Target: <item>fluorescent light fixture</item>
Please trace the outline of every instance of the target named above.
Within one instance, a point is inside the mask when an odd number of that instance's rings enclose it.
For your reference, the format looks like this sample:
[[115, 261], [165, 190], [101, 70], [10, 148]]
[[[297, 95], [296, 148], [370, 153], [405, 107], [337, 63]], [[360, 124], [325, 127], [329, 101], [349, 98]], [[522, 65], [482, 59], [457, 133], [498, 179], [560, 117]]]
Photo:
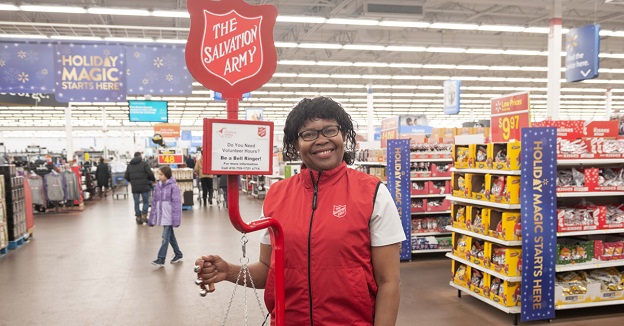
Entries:
[[289, 42], [276, 42], [273, 44], [277, 47], [286, 48], [295, 48], [299, 45], [297, 43]]
[[300, 48], [319, 49], [341, 49], [343, 46], [341, 44], [329, 43], [301, 43], [297, 46]]
[[547, 34], [550, 32], [550, 28], [548, 27], [528, 27], [524, 29], [523, 32], [530, 33], [534, 33]]
[[19, 10], [19, 7], [15, 5], [11, 4], [0, 4], [0, 11], [15, 11]]
[[422, 68], [423, 65], [421, 64], [402, 63], [401, 63], [391, 63], [387, 66], [394, 68]]
[[347, 44], [342, 47], [342, 49], [349, 50], [354, 50], [373, 51], [380, 51], [385, 49], [385, 46], [379, 45], [363, 45], [351, 44]]
[[314, 65], [318, 64], [314, 61], [298, 60], [280, 60], [279, 59], [278, 64], [285, 65]]
[[446, 64], [425, 64], [421, 67], [427, 69], [454, 69], [458, 66], [454, 65]]
[[362, 77], [361, 75], [355, 74], [334, 74], [330, 75], [330, 78], [345, 79], [358, 79]]
[[330, 61], [329, 61], [318, 61], [316, 64], [319, 66], [353, 66], [353, 63], [351, 62]]
[[120, 42], [127, 42], [131, 43], [135, 42], [140, 43], [147, 43], [154, 42], [154, 40], [150, 38], [140, 38], [120, 37], [106, 37], [103, 39], [107, 41]]
[[419, 22], [399, 21], [381, 21], [378, 26], [393, 27], [415, 28], [427, 28], [432, 24], [425, 22]]
[[485, 31], [510, 32], [521, 32], [525, 30], [525, 27], [521, 26], [501, 25], [482, 25], [478, 27], [478, 30]]
[[388, 67], [388, 63], [384, 63], [368, 62], [357, 62], [353, 63], [353, 66], [358, 67]]
[[49, 37], [52, 39], [59, 40], [67, 40], [86, 41], [100, 41], [104, 39], [102, 37], [88, 36], [75, 36], [57, 35], [53, 35]]
[[546, 72], [548, 71], [548, 67], [527, 66], [526, 66], [522, 66], [524, 67], [514, 67], [522, 71], [539, 71]]
[[281, 16], [281, 15], [277, 17], [276, 21], [278, 22], [282, 22], [303, 23], [315, 23], [319, 24], [324, 23], [326, 22], [326, 18], [321, 17], [307, 16]]
[[299, 72], [298, 77], [305, 78], [329, 78], [330, 76], [330, 74], [312, 73], [300, 73]]
[[186, 44], [187, 42], [187, 40], [185, 39], [157, 39], [156, 42], [159, 43], [177, 44]]
[[466, 53], [475, 54], [503, 54], [504, 50], [498, 49], [494, 49], [476, 48], [470, 48], [465, 51]]
[[426, 48], [425, 47], [415, 46], [388, 46], [383, 50], [387, 51], [391, 51], [408, 52], [425, 52]]
[[274, 72], [273, 77], [286, 77], [288, 78], [297, 77], [297, 74], [295, 73], [275, 73]]
[[379, 25], [379, 21], [377, 20], [363, 19], [352, 19], [334, 18], [330, 18], [325, 21], [325, 23], [330, 24], [336, 24], [353, 25], [370, 26], [374, 26]]
[[608, 58], [613, 58], [624, 59], [624, 54], [610, 53], [599, 53], [599, 57]]
[[610, 33], [609, 36], [616, 37], [624, 37], [624, 31], [614, 31]]
[[140, 16], [149, 16], [150, 14], [149, 10], [138, 9], [132, 9], [110, 8], [96, 7], [92, 7], [87, 9], [87, 13], [91, 14], [110, 15], [117, 15]]
[[427, 47], [426, 52], [446, 53], [465, 53], [467, 49], [463, 48], [459, 48], [441, 47]]
[[468, 30], [477, 30], [479, 26], [476, 24], [472, 24], [452, 23], [434, 23], [430, 25], [430, 28], [439, 29], [449, 29]]
[[156, 17], [161, 17], [180, 18], [190, 18], [190, 14], [186, 11], [163, 10], [162, 10], [153, 10], [151, 14]]
[[80, 7], [68, 6], [34, 5], [22, 5], [19, 7], [22, 11], [37, 12], [43, 12], [66, 13], [85, 13], [88, 11], [84, 8]]
[[391, 79], [394, 77], [390, 75], [376, 75], [372, 74], [370, 75], [362, 75], [361, 78], [366, 79]]
[[506, 50], [502, 53], [510, 55], [541, 55], [542, 53], [542, 51], [530, 50]]
[[45, 35], [20, 34], [0, 34], [0, 38], [4, 38], [23, 39], [46, 39], [49, 37]]

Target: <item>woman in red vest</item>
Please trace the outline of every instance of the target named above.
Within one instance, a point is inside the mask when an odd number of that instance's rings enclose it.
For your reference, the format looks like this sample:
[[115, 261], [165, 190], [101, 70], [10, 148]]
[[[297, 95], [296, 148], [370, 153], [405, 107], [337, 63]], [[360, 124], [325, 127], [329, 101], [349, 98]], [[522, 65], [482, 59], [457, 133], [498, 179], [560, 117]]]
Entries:
[[[304, 99], [288, 114], [284, 130], [284, 156], [291, 158], [300, 157], [303, 162], [301, 173], [272, 185], [264, 201], [262, 216], [278, 219], [284, 230], [286, 325], [394, 325], [398, 314], [399, 298], [399, 244], [406, 239], [396, 207], [386, 186], [376, 177], [348, 168], [353, 162], [356, 135], [351, 118], [337, 102], [325, 97]], [[265, 303], [274, 318], [274, 274], [270, 237], [267, 231], [261, 243], [259, 262], [249, 265], [256, 288], [265, 288]], [[234, 283], [241, 267], [227, 262], [215, 255], [206, 255], [196, 261], [198, 276], [203, 282], [201, 286], [226, 280]]]

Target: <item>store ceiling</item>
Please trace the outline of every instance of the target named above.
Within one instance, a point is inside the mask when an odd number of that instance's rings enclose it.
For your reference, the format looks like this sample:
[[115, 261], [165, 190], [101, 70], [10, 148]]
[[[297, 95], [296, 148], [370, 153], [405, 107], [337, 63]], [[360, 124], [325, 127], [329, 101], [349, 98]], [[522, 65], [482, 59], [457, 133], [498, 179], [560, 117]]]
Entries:
[[[276, 73], [270, 82], [252, 94], [252, 98], [241, 103], [240, 108], [265, 108], [265, 118], [282, 125], [291, 107], [302, 97], [328, 95], [340, 101], [364, 130], [367, 123], [366, 84], [372, 84], [375, 100], [374, 124], [378, 124], [382, 118], [399, 114], [427, 114], [431, 123], [437, 126], [455, 126], [464, 121], [489, 118], [489, 98], [524, 90], [531, 90], [534, 121], [546, 118], [547, 43], [551, 1], [533, 0], [408, 1], [358, 0], [248, 0], [252, 4], [273, 4], [280, 14], [274, 30], [279, 62]], [[29, 8], [27, 2], [19, 2], [20, 8], [0, 5], [0, 40], [24, 40], [26, 35], [42, 35], [48, 38], [71, 37], [86, 39], [112, 37], [139, 38], [153, 42], [185, 42], [189, 25], [185, 1], [95, 1], [65, 1], [36, 1], [29, 4], [61, 6], [63, 13], [55, 13], [53, 9]], [[612, 89], [614, 110], [624, 108], [624, 5], [606, 1], [563, 0], [563, 28], [573, 28], [596, 22], [602, 26], [600, 78], [580, 83], [562, 83], [561, 119], [582, 119], [603, 118], [605, 114], [605, 90]], [[225, 117], [224, 102], [211, 101], [207, 90], [196, 83], [192, 97], [166, 97], [170, 102], [170, 122], [180, 122], [184, 126], [200, 127], [202, 118]], [[138, 126], [149, 128], [148, 124], [141, 125], [127, 122], [127, 103], [73, 103], [73, 125], [77, 127], [98, 127], [102, 125], [102, 108], [106, 107], [109, 128]], [[5, 130], [36, 126], [64, 126], [65, 116], [62, 108], [0, 108], [0, 127]], [[442, 111], [442, 82], [450, 78], [462, 79], [462, 113], [458, 116], [443, 116]], [[95, 7], [149, 10], [128, 15], [84, 13], [66, 13], [71, 10], [93, 12]], [[370, 4], [409, 5], [398, 14], [381, 14], [368, 11]], [[396, 27], [394, 22], [411, 23], [411, 27]], [[422, 14], [405, 14], [409, 10], [416, 10], [421, 6]]]

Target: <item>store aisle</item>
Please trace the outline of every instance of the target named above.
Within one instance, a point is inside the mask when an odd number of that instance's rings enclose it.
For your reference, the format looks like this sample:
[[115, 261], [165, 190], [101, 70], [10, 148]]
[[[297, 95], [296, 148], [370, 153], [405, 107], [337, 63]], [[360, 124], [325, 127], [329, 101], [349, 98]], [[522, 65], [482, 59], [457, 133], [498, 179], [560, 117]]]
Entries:
[[[240, 236], [230, 224], [226, 211], [213, 206], [183, 212], [182, 226], [174, 231], [184, 255], [184, 262], [176, 265], [167, 263], [164, 269], [158, 269], [149, 263], [154, 260], [159, 247], [162, 227], [137, 226], [132, 215], [132, 200], [114, 200], [109, 197], [92, 205], [80, 213], [37, 215], [35, 234], [30, 243], [0, 259], [0, 325], [220, 325], [234, 288], [233, 284], [218, 284], [216, 292], [204, 298], [198, 296], [198, 288], [194, 284], [193, 263], [195, 258], [204, 253], [219, 253], [227, 260], [237, 260], [241, 257]], [[513, 318], [468, 296], [458, 299], [456, 291], [448, 286], [450, 275], [450, 259], [423, 257], [413, 262], [402, 263], [402, 297], [398, 325], [480, 325], [512, 325]], [[584, 311], [560, 312], [553, 324], [566, 325], [587, 325], [599, 323], [611, 325], [624, 325], [624, 313], [617, 307], [595, 309], [590, 317], [569, 317]], [[244, 325], [243, 288], [239, 288], [230, 312], [229, 325]], [[261, 207], [261, 202], [247, 197], [241, 197], [241, 210], [245, 220], [256, 219]], [[249, 325], [259, 325], [263, 322], [253, 292], [248, 289]], [[259, 236], [252, 234], [247, 255], [257, 260]], [[174, 254], [169, 250], [168, 261]], [[259, 291], [261, 301], [263, 293]]]

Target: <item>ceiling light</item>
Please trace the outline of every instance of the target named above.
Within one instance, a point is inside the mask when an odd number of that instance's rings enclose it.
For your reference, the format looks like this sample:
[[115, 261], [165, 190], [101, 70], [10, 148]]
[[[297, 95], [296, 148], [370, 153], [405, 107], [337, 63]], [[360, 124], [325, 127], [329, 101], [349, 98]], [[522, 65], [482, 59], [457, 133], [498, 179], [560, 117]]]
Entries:
[[530, 33], [536, 33], [547, 34], [550, 32], [550, 28], [548, 27], [528, 27], [524, 29], [523, 32]]
[[426, 50], [426, 48], [425, 47], [415, 46], [388, 46], [383, 50], [388, 51], [396, 51], [415, 52], [425, 52]]
[[0, 38], [13, 38], [32, 39], [46, 39], [49, 38], [45, 35], [41, 35], [23, 34], [0, 34]]
[[53, 35], [49, 37], [52, 39], [59, 40], [67, 40], [86, 41], [100, 41], [104, 39], [102, 37], [88, 36], [75, 36], [57, 35]]
[[341, 49], [343, 46], [341, 44], [329, 43], [302, 43], [297, 46], [300, 48], [321, 49]]
[[353, 66], [358, 67], [388, 67], [388, 63], [384, 63], [368, 62], [357, 62], [353, 63]]
[[190, 14], [186, 11], [182, 11], [164, 10], [153, 10], [151, 14], [156, 17], [160, 17], [181, 18], [190, 18]]
[[295, 48], [299, 45], [297, 43], [289, 42], [276, 42], [273, 44], [277, 47], [288, 48]]
[[478, 27], [478, 30], [485, 31], [489, 31], [508, 32], [521, 32], [525, 30], [525, 27], [521, 26], [500, 25], [482, 25]]
[[353, 74], [334, 74], [330, 75], [330, 78], [349, 79], [357, 79], [361, 78], [361, 75]]
[[426, 52], [430, 52], [447, 53], [465, 53], [467, 49], [463, 48], [459, 48], [439, 47], [428, 47], [426, 50]]
[[369, 51], [367, 50], [374, 51], [379, 51], [384, 50], [385, 46], [377, 45], [363, 45], [351, 44], [347, 44], [342, 47], [342, 49], [349, 50], [358, 50]]
[[380, 23], [379, 21], [379, 26], [394, 27], [416, 28], [426, 28], [430, 26], [432, 24], [425, 22], [419, 22], [397, 21], [381, 21]]
[[434, 23], [430, 25], [430, 28], [439, 29], [449, 29], [468, 30], [474, 30], [478, 29], [479, 26], [475, 24], [471, 24], [451, 23]]
[[330, 18], [325, 21], [325, 23], [330, 24], [336, 24], [353, 25], [372, 26], [379, 25], [379, 21], [375, 20], [363, 19], [350, 19], [334, 18]]
[[394, 68], [422, 68], [423, 65], [421, 64], [400, 63], [399, 63], [391, 63], [387, 66]]
[[154, 40], [150, 38], [140, 38], [120, 37], [106, 37], [103, 39], [107, 41], [118, 42], [126, 42], [130, 43], [137, 42], [143, 43], [148, 42], [154, 42]]
[[496, 49], [485, 49], [471, 48], [466, 50], [466, 53], [477, 54], [501, 54], [505, 51], [504, 50]]
[[9, 4], [0, 4], [0, 11], [15, 11], [19, 10], [19, 7], [15, 5]]
[[541, 51], [529, 50], [506, 50], [502, 53], [510, 55], [541, 55], [542, 53]]
[[278, 64], [287, 65], [316, 65], [316, 63], [315, 61], [297, 60], [280, 60], [279, 59]]
[[97, 7], [87, 8], [87, 13], [91, 14], [110, 15], [118, 15], [141, 16], [149, 16], [150, 14], [149, 10], [135, 9], [127, 9], [109, 8]]
[[489, 67], [488, 66], [474, 65], [457, 65], [456, 67], [457, 69], [466, 70], [488, 70]]
[[300, 73], [299, 72], [298, 77], [305, 78], [329, 78], [330, 75], [329, 74], [311, 73]]
[[298, 75], [295, 73], [275, 73], [274, 72], [273, 77], [285, 77], [290, 78], [295, 77]]
[[430, 69], [454, 69], [458, 66], [454, 65], [444, 64], [425, 64], [421, 67], [423, 68]]
[[19, 7], [22, 11], [37, 12], [43, 12], [66, 13], [86, 13], [87, 11], [86, 9], [81, 7], [67, 6], [59, 6], [37, 5], [22, 5]]
[[187, 40], [185, 39], [157, 39], [156, 42], [159, 43], [179, 44], [186, 44], [187, 42]]
[[277, 17], [276, 21], [279, 22], [284, 22], [303, 23], [323, 23], [327, 20], [326, 19], [322, 17], [304, 16], [281, 16], [281, 15]]
[[353, 63], [351, 62], [347, 62], [329, 61], [318, 61], [316, 64], [319, 66], [353, 66]]

